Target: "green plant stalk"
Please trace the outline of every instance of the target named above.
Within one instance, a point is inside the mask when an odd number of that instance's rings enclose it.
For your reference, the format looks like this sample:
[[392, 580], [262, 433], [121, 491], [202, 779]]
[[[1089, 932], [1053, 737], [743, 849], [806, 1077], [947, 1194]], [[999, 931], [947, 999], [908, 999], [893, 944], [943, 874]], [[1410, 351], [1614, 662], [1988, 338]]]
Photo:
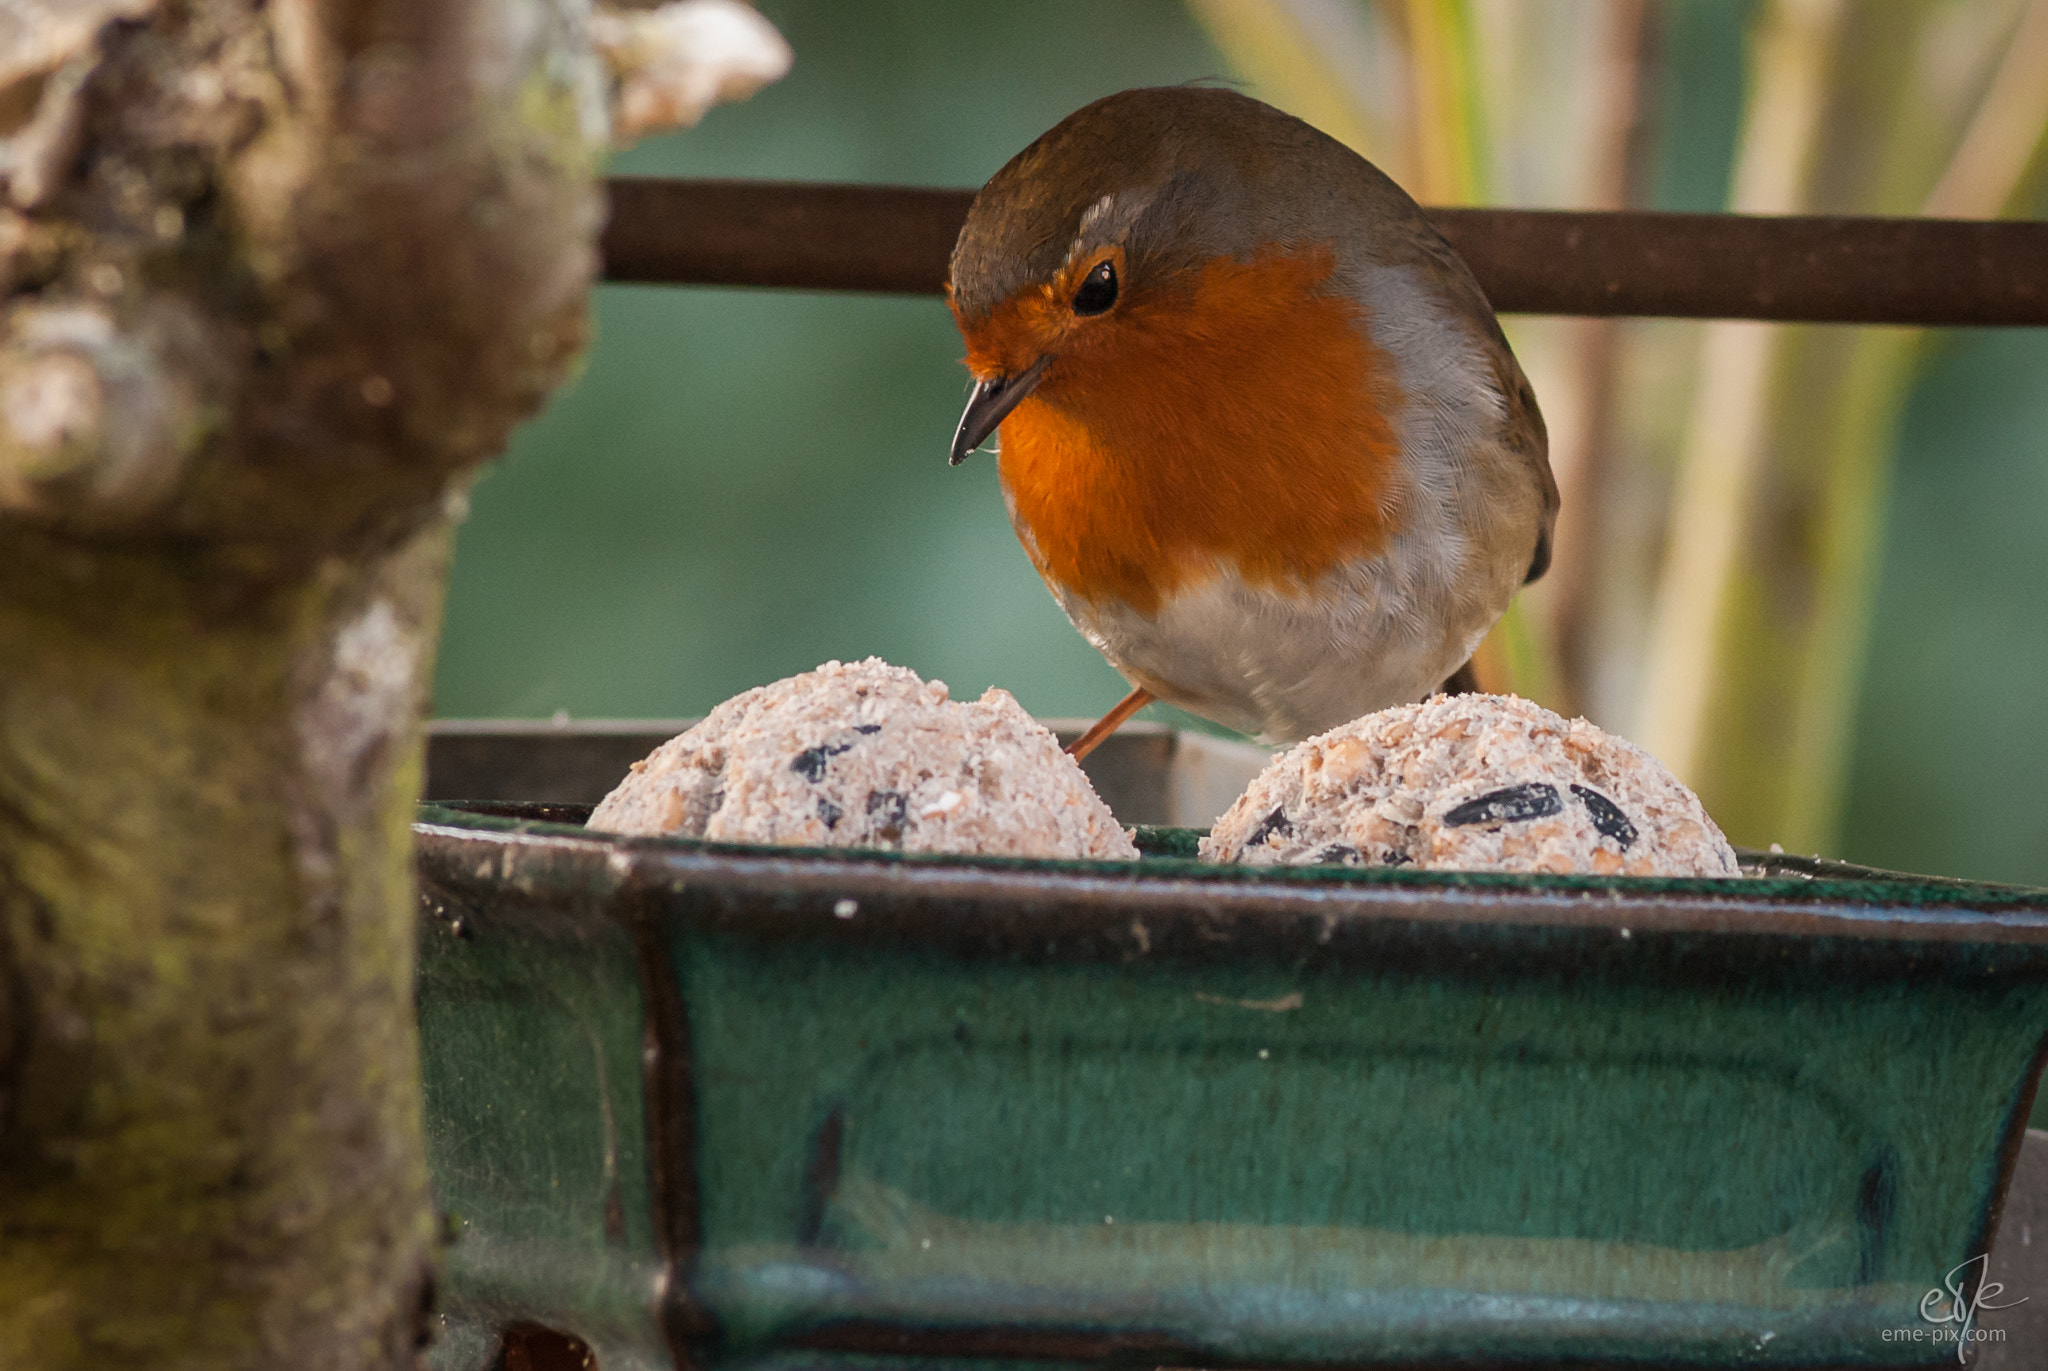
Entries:
[[[1865, 673], [1889, 498], [1904, 408], [1927, 353], [1927, 335], [1907, 330], [1867, 330], [1860, 332], [1839, 383], [1840, 409], [1822, 450], [1826, 476], [1818, 539], [1813, 639], [1798, 680], [1784, 811], [1785, 842], [1796, 850], [1831, 850], [1837, 841], [1846, 798], [1853, 724]], [[1920, 207], [1926, 214], [1989, 217], [2009, 212], [2048, 148], [2048, 1], [2032, 0], [2022, 11], [1981, 100]]]
[[[1845, 803], [1854, 721], [1867, 661], [1886, 511], [1902, 416], [1926, 353], [1924, 334], [1908, 330], [1862, 329], [1847, 336], [1824, 330], [1794, 331], [1773, 412], [1775, 516], [1749, 529], [1747, 559], [1764, 598], [1752, 605], [1748, 636], [1730, 635], [1748, 661], [1730, 663], [1719, 686], [1724, 698], [1714, 717], [1721, 744], [1707, 784], [1736, 831], [1754, 841], [1779, 840], [1795, 851], [1834, 851]], [[1831, 208], [1990, 217], [2004, 210], [2040, 152], [2048, 121], [2048, 94], [2039, 77], [2048, 64], [2048, 2], [2033, 0], [2020, 15], [2009, 8], [1975, 15], [1976, 62], [1988, 78], [1976, 107], [1959, 122], [1930, 86], [1931, 53], [1954, 46], [1958, 32], [1924, 15], [1889, 10], [1868, 14], [1847, 52], [1831, 164], [1854, 168], [1860, 150], [1870, 171], [1841, 176], [1828, 197]]]
[[[1765, 326], [1719, 322], [1705, 329], [1698, 385], [1667, 525], [1667, 547], [1656, 598], [1635, 738], [1687, 783], [1702, 789], [1711, 754], [1710, 716], [1725, 675], [1744, 648], [1728, 631], [1734, 587], [1743, 570], [1746, 538], [1769, 434], [1769, 396], [1780, 365], [1781, 337]], [[1834, 80], [1842, 7], [1838, 0], [1778, 0], [1766, 10], [1751, 47], [1751, 80], [1730, 209], [1753, 214], [1797, 211], [1807, 198], [1825, 100]], [[1708, 808], [1728, 821], [1728, 808], [1707, 794]]]
[[1387, 153], [1393, 150], [1369, 110], [1328, 62], [1286, 0], [1187, 0], [1188, 10], [1233, 68], [1253, 86], [1255, 93], [1279, 105], [1392, 172]]
[[[1492, 192], [1491, 155], [1484, 136], [1483, 92], [1475, 76], [1479, 68], [1478, 33], [1466, 0], [1404, 0], [1403, 9], [1413, 75], [1411, 123], [1418, 129], [1418, 194], [1426, 203], [1470, 204], [1487, 202]], [[1557, 699], [1551, 647], [1519, 595], [1473, 655], [1482, 688], [1547, 701]]]
[[1418, 198], [1429, 204], [1467, 205], [1485, 202], [1491, 187], [1490, 161], [1484, 139], [1476, 70], [1475, 29], [1465, 0], [1405, 0], [1404, 9], [1413, 77], [1414, 105], [1411, 122], [1418, 131]]
[[1791, 851], [1831, 851], [1836, 843], [1844, 801], [1853, 725], [1864, 671], [1879, 570], [1878, 563], [1901, 417], [1924, 351], [1918, 330], [1872, 330], [1859, 334], [1840, 380], [1838, 417], [1828, 434], [1823, 458], [1826, 474], [1815, 572], [1815, 610], [1792, 701], [1793, 718], [1786, 763], [1782, 841]]
[[1526, 595], [1517, 595], [1489, 635], [1486, 644], [1498, 649], [1497, 661], [1507, 689], [1511, 692], [1550, 706], [1562, 705], [1553, 659], [1540, 629], [1543, 620], [1529, 611]]

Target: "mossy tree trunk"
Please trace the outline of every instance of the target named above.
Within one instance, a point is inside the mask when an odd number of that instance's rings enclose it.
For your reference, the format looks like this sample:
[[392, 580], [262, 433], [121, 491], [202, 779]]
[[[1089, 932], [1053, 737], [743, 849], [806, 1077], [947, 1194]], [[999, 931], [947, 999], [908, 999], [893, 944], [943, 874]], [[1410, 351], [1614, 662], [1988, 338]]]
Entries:
[[7, 295], [0, 307], [0, 1367], [208, 1368], [409, 1367], [426, 1321], [433, 1240], [418, 1120], [407, 822], [419, 779], [419, 721], [433, 656], [450, 523], [467, 476], [560, 379], [581, 340], [600, 209], [593, 177], [604, 134], [603, 92], [573, 0], [17, 0], [0, 19], [0, 248]]

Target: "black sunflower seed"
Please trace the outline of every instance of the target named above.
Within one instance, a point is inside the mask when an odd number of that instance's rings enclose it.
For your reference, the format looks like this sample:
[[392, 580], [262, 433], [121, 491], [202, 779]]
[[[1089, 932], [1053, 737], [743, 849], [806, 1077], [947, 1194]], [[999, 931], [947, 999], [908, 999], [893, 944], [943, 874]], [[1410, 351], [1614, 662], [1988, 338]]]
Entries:
[[900, 839], [907, 819], [907, 795], [894, 791], [876, 791], [870, 793], [866, 802], [866, 813], [870, 816], [879, 816], [875, 834], [884, 841], [896, 841]]
[[1600, 792], [1578, 784], [1572, 784], [1569, 789], [1585, 806], [1596, 831], [1613, 839], [1625, 850], [1636, 840], [1638, 834], [1633, 824], [1615, 802]]
[[822, 779], [828, 758], [848, 751], [853, 747], [851, 743], [818, 744], [799, 753], [791, 762], [790, 769], [803, 776], [806, 780], [815, 783]]
[[1491, 791], [1456, 806], [1444, 816], [1443, 823], [1448, 827], [1485, 823], [1522, 822], [1563, 812], [1562, 801], [1555, 787], [1547, 783], [1533, 782]]
[[1257, 845], [1274, 835], [1285, 835], [1291, 832], [1293, 827], [1284, 810], [1284, 805], [1276, 808], [1262, 820], [1247, 838], [1244, 845], [1248, 847]]

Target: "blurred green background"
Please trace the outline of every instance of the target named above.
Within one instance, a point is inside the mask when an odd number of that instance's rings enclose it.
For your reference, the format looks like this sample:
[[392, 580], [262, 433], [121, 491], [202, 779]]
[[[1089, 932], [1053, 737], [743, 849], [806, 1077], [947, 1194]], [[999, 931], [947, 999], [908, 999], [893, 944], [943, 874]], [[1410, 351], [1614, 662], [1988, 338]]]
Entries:
[[[758, 291], [605, 286], [596, 293], [594, 342], [582, 371], [479, 484], [459, 539], [435, 696], [439, 717], [670, 717], [700, 714], [730, 694], [832, 659], [877, 655], [947, 681], [960, 698], [1000, 683], [1038, 715], [1095, 715], [1125, 687], [1061, 617], [1010, 534], [988, 457], [948, 470], [944, 453], [967, 390], [959, 340], [941, 301]], [[1895, 452], [1842, 798], [1829, 854], [1906, 869], [2048, 884], [2048, 344], [2033, 330], [1952, 334], [1936, 341], [1911, 379]], [[973, 6], [936, 0], [762, 0], [797, 54], [792, 73], [745, 104], [714, 110], [697, 129], [647, 142], [617, 159], [616, 173], [976, 186], [1036, 135], [1085, 102], [1124, 87], [1243, 75], [1248, 65], [1218, 7], [1152, 0]], [[1663, 209], [1724, 207], [1742, 123], [1755, 7], [1705, 0], [1652, 4], [1635, 201]], [[1628, 584], [1659, 545], [1674, 456], [1653, 431], [1608, 476], [1612, 555], [1598, 560], [1598, 576]], [[1600, 723], [1628, 732], [1641, 609], [1601, 637], [1601, 682], [1571, 701]], [[1643, 349], [1687, 356], [1691, 325], [1643, 324]], [[1503, 172], [1489, 187], [1503, 202], [1539, 203], [1542, 186]], [[1705, 793], [1737, 841], [1768, 840], [1751, 822]], [[1243, 88], [1288, 107], [1285, 83], [1252, 79]], [[1532, 23], [1565, 22], [1568, 5], [1535, 5]], [[1447, 12], [1482, 25], [1499, 4]]]

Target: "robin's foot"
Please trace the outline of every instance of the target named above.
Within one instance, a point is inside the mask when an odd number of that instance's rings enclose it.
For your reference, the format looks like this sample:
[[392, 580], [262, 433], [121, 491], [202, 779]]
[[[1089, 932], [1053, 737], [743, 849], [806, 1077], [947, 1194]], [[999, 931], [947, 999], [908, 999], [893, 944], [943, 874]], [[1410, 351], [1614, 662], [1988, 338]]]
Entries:
[[1155, 698], [1145, 687], [1137, 687], [1098, 721], [1065, 749], [1078, 763], [1134, 714]]
[[1440, 686], [1438, 693], [1449, 696], [1483, 693], [1473, 661], [1469, 660], [1457, 670]]

